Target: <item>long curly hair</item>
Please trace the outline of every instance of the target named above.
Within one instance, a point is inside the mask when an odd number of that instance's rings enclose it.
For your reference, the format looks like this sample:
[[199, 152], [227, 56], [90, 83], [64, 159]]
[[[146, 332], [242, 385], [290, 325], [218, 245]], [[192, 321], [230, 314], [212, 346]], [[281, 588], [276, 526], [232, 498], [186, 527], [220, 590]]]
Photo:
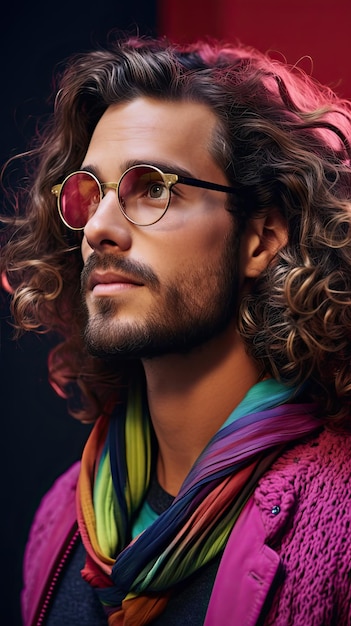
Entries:
[[18, 329], [59, 332], [63, 340], [49, 357], [50, 380], [58, 392], [69, 399], [71, 412], [81, 419], [92, 420], [102, 411], [115, 391], [122, 389], [137, 364], [120, 366], [86, 354], [82, 338], [82, 315], [79, 290], [81, 269], [80, 236], [66, 229], [59, 218], [51, 187], [81, 165], [96, 124], [109, 105], [147, 96], [161, 100], [190, 101], [206, 104], [217, 115], [218, 129], [211, 148], [213, 157], [226, 174], [229, 184], [237, 188], [237, 193], [228, 199], [228, 205], [243, 232], [247, 220], [275, 207], [282, 213], [288, 227], [288, 242], [242, 300], [238, 316], [238, 326], [250, 355], [260, 363], [263, 371], [286, 384], [300, 388], [310, 399], [318, 401], [325, 421], [334, 427], [348, 428], [351, 397], [350, 361], [351, 357], [351, 171], [350, 167], [351, 105], [298, 69], [240, 44], [226, 45], [211, 41], [202, 41], [187, 47], [171, 44], [167, 41], [133, 38], [112, 42], [108, 47], [72, 57], [57, 80], [53, 116], [37, 137], [26, 157], [27, 184], [14, 198], [15, 215], [8, 225], [8, 242], [1, 254], [0, 268], [12, 288], [12, 313]]

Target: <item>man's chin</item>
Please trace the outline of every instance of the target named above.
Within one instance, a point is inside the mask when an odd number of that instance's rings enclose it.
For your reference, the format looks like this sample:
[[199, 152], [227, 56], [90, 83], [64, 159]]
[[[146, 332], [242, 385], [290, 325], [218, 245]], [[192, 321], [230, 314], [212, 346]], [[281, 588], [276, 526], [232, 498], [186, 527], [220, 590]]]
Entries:
[[92, 325], [88, 323], [84, 335], [84, 341], [88, 352], [93, 356], [105, 359], [118, 360], [142, 358], [145, 354], [149, 353], [149, 338], [141, 335], [143, 334], [132, 332], [126, 332], [126, 329], [122, 329], [117, 335], [116, 328], [110, 329], [108, 323], [97, 325], [95, 321]]
[[199, 350], [222, 331], [218, 328], [216, 332], [212, 331], [205, 334], [188, 335], [184, 334], [177, 337], [173, 336], [153, 336], [152, 338], [148, 335], [138, 334], [130, 335], [122, 341], [120, 336], [114, 340], [110, 337], [107, 342], [105, 337], [97, 336], [90, 333], [86, 332], [84, 337], [87, 350], [93, 356], [106, 360], [114, 361], [129, 360], [143, 360], [148, 361], [167, 356], [175, 355], [184, 356], [191, 354], [195, 351]]

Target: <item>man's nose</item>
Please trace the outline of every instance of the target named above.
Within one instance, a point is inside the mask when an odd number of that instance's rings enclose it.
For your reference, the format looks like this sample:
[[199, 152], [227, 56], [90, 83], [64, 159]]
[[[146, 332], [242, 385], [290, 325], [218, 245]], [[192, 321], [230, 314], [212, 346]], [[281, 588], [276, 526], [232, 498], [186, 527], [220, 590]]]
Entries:
[[111, 189], [106, 189], [106, 193], [100, 202], [95, 212], [88, 221], [84, 229], [84, 236], [91, 248], [95, 250], [108, 247], [117, 247], [123, 250], [128, 249], [131, 244], [131, 225], [121, 212], [115, 190]]

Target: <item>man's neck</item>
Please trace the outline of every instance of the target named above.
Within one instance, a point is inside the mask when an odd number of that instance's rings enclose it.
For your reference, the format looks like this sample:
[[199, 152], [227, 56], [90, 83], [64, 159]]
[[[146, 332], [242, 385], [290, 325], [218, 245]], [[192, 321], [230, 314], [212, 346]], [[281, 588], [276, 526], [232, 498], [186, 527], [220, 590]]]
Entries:
[[170, 495], [176, 495], [182, 483], [198, 456], [232, 411], [241, 401], [249, 390], [259, 380], [259, 372], [256, 364], [249, 358], [239, 337], [234, 331], [230, 330], [186, 355], [170, 355], [145, 361], [144, 366], [146, 378], [149, 409], [159, 446], [157, 473], [159, 483]]

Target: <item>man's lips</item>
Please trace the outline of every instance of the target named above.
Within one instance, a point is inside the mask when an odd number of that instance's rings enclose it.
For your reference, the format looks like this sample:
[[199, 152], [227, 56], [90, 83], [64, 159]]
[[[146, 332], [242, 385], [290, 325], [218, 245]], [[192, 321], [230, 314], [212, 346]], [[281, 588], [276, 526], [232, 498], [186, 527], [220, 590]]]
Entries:
[[93, 271], [88, 280], [88, 290], [97, 292], [97, 290], [101, 291], [114, 290], [128, 287], [129, 286], [142, 286], [143, 284], [140, 279], [124, 273], [112, 271]]

